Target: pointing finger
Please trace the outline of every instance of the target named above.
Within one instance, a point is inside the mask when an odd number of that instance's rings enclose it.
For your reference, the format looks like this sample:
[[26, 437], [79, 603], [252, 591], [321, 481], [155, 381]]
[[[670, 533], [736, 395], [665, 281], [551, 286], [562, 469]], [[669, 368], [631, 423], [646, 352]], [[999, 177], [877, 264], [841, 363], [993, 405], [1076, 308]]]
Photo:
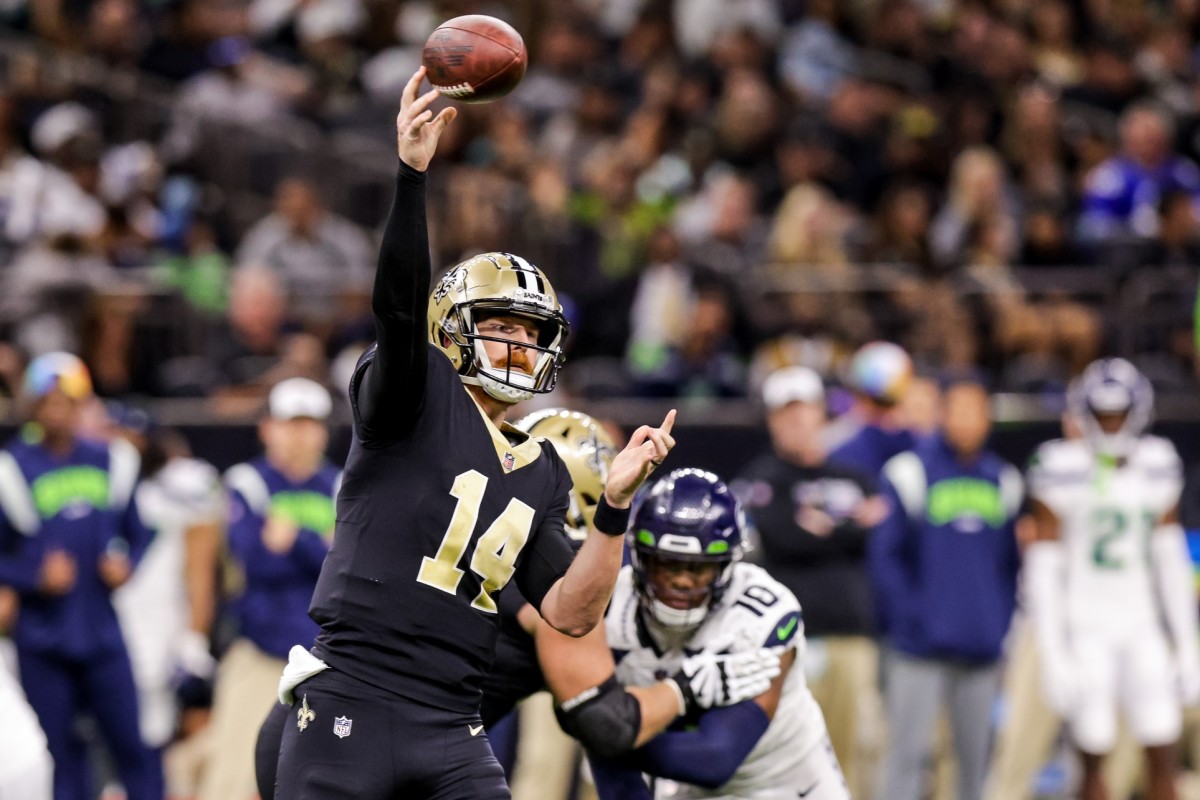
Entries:
[[670, 434], [674, 424], [676, 416], [676, 409], [671, 409], [667, 414], [660, 428], [664, 434]]

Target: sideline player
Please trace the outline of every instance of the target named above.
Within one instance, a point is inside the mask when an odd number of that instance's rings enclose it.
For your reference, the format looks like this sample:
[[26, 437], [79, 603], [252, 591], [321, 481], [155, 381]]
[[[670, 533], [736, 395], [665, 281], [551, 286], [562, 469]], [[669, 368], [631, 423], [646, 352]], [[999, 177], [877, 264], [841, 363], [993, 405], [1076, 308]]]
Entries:
[[1116, 742], [1119, 706], [1135, 739], [1145, 747], [1149, 771], [1148, 800], [1174, 800], [1176, 767], [1175, 744], [1181, 733], [1182, 704], [1200, 700], [1200, 649], [1197, 642], [1198, 623], [1190, 560], [1177, 514], [1183, 473], [1175, 448], [1165, 439], [1141, 434], [1152, 416], [1153, 398], [1149, 381], [1124, 359], [1106, 359], [1092, 363], [1068, 391], [1068, 409], [1085, 435], [1082, 440], [1051, 441], [1040, 448], [1030, 469], [1029, 484], [1038, 539], [1028, 549], [1027, 562], [1031, 607], [1042, 659], [1043, 687], [1050, 705], [1066, 719], [1083, 762], [1082, 800], [1100, 800], [1109, 797], [1102, 778], [1103, 761]]
[[[493, 666], [484, 682], [480, 718], [487, 730], [509, 713], [520, 700], [547, 687], [553, 693], [560, 725], [593, 753], [611, 757], [641, 745], [689, 710], [736, 703], [763, 693], [779, 671], [777, 654], [766, 649], [721, 656], [705, 653], [688, 660], [677, 673], [651, 686], [623, 689], [614, 678], [615, 665], [605, 637], [605, 627], [599, 625], [583, 638], [572, 638], [555, 630], [510, 585], [497, 599], [501, 627]], [[576, 544], [585, 541], [615, 450], [612, 440], [590, 416], [561, 409], [547, 409], [522, 418], [514, 426], [551, 443], [569, 470], [573, 484], [564, 533]], [[291, 715], [287, 706], [276, 704], [259, 735], [257, 773], [260, 794], [267, 799], [274, 796], [279, 739]], [[542, 795], [552, 795], [543, 772], [536, 779]]]
[[[849, 794], [827, 736], [823, 715], [804, 682], [802, 613], [794, 595], [759, 567], [740, 562], [745, 548], [745, 523], [740, 507], [724, 483], [711, 473], [682, 468], [657, 481], [639, 505], [631, 527], [633, 563], [622, 570], [606, 620], [609, 645], [618, 661], [617, 677], [626, 686], [648, 685], [663, 671], [670, 672], [695, 653], [739, 653], [767, 647], [782, 649], [781, 672], [766, 691], [749, 701], [689, 716], [619, 762], [667, 780], [654, 782], [657, 797], [686, 798], [848, 800]], [[595, 770], [601, 798], [639, 797], [638, 783], [629, 781], [629, 773], [615, 774], [609, 763]], [[642, 783], [639, 796], [651, 796]]]
[[672, 448], [673, 410], [660, 428], [640, 427], [614, 460], [589, 535], [573, 559], [563, 532], [570, 478], [553, 449], [502, 423], [509, 406], [554, 386], [567, 326], [553, 289], [542, 272], [514, 254], [479, 255], [451, 269], [431, 294], [423, 175], [456, 109], [429, 110], [439, 92], [416, 94], [426, 71], [421, 67], [406, 85], [397, 122], [398, 171], [395, 197], [383, 239], [373, 295], [377, 340], [358, 363], [349, 386], [355, 431], [339, 500], [336, 534], [315, 591], [310, 613], [322, 628], [310, 655], [297, 647], [280, 689], [294, 700], [294, 724], [284, 728], [276, 793], [293, 800], [354, 796], [360, 798], [509, 798], [502, 771], [489, 749], [479, 717], [480, 686], [492, 659], [498, 627], [495, 596], [514, 576], [525, 598], [560, 632], [582, 637], [601, 620], [619, 569], [629, 506], [635, 491]]

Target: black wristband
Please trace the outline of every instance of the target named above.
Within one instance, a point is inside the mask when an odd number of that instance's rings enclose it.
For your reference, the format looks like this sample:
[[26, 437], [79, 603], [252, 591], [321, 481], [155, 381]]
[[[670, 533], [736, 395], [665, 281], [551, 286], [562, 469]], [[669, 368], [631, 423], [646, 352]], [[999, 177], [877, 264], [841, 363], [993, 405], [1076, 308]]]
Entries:
[[623, 536], [626, 532], [629, 524], [630, 508], [620, 509], [614, 508], [608, 504], [605, 496], [601, 494], [593, 519], [593, 526], [599, 531], [609, 536]]

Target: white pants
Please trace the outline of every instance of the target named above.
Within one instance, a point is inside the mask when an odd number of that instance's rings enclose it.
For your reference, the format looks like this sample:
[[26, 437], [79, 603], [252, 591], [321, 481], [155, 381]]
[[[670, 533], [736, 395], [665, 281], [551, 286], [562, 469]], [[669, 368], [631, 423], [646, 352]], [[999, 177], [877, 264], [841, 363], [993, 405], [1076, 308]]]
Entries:
[[1098, 632], [1072, 632], [1071, 651], [1079, 680], [1079, 702], [1068, 720], [1072, 737], [1079, 748], [1087, 753], [1099, 755], [1108, 753], [1116, 743], [1118, 727], [1118, 709], [1122, 714], [1135, 741], [1144, 746], [1161, 746], [1177, 741], [1182, 731], [1182, 706], [1176, 689], [1175, 670], [1166, 638], [1156, 629], [1118, 637]]
[[734, 794], [723, 794], [721, 790], [709, 791], [692, 786], [686, 786], [667, 781], [656, 781], [655, 800], [674, 800], [706, 798], [706, 800], [851, 800], [845, 779], [839, 766], [831, 744], [827, 737], [823, 742], [812, 748], [803, 757], [790, 777], [773, 787], [757, 789], [743, 789]]

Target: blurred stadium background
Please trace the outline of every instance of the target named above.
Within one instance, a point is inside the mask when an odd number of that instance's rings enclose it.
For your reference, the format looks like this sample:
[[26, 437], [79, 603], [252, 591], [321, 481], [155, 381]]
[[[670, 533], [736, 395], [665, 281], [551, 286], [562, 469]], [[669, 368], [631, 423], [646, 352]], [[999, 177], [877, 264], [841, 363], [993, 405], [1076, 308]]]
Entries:
[[186, 435], [196, 454], [223, 469], [259, 451], [254, 425], [270, 385], [287, 376], [307, 376], [330, 387], [339, 405], [332, 454], [340, 459], [348, 443], [344, 387], [356, 358], [372, 337], [369, 296], [378, 228], [386, 216], [395, 164], [393, 120], [401, 87], [419, 61], [422, 42], [439, 21], [464, 13], [489, 13], [511, 21], [526, 37], [531, 69], [503, 103], [462, 107], [430, 173], [431, 237], [438, 266], [487, 249], [519, 252], [550, 274], [574, 328], [560, 388], [549, 400], [626, 426], [657, 418], [668, 404], [680, 406], [677, 462], [733, 475], [768, 442], [758, 398], [763, 377], [780, 365], [806, 364], [827, 379], [834, 415], [852, 404], [839, 387], [848, 355], [872, 339], [898, 342], [930, 380], [966, 371], [986, 379], [995, 399], [996, 450], [1020, 465], [1040, 442], [1059, 435], [1064, 387], [1089, 361], [1104, 354], [1127, 357], [1149, 377], [1157, 393], [1157, 432], [1169, 437], [1189, 463], [1200, 460], [1197, 274], [1200, 263], [1200, 3], [1191, 0], [362, 0], [0, 0], [0, 384], [10, 429], [21, 419], [20, 376], [29, 358], [54, 349], [80, 353], [102, 398], [130, 402]]

